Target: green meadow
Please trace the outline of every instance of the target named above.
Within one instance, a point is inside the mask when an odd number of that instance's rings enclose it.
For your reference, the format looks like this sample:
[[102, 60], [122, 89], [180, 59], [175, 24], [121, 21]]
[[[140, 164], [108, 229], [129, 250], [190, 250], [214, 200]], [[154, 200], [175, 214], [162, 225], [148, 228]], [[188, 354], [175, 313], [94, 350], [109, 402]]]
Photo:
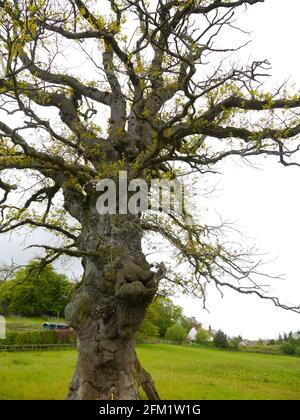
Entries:
[[6, 328], [8, 332], [15, 331], [22, 332], [20, 331], [25, 331], [40, 330], [43, 323], [47, 321], [52, 322], [65, 323], [66, 321], [62, 318], [50, 318], [45, 316], [44, 318], [36, 317], [30, 317], [32, 318], [24, 317], [8, 317], [10, 316], [6, 317]]
[[[295, 357], [231, 352], [200, 348], [195, 346], [179, 346], [163, 344], [145, 344], [136, 346], [139, 357], [146, 369], [150, 371], [155, 380], [162, 399], [193, 399], [198, 400], [221, 399], [289, 399], [300, 400], [300, 359]], [[66, 393], [68, 384], [75, 366], [76, 356], [76, 350], [55, 351], [0, 353], [0, 399], [63, 399]]]

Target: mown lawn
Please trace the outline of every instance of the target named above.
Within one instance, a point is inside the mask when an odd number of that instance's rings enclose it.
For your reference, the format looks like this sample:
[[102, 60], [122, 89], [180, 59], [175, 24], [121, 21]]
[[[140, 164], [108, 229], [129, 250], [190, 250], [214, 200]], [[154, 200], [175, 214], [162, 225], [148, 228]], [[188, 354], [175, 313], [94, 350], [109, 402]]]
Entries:
[[[163, 344], [147, 345], [143, 344], [137, 347], [138, 354], [143, 364], [152, 374], [163, 399], [194, 399], [199, 400], [214, 399], [300, 399], [300, 359], [295, 357], [228, 352], [188, 346], [176, 346]], [[36, 352], [24, 353], [0, 353], [0, 399], [63, 399], [75, 365], [76, 350], [63, 351]]]

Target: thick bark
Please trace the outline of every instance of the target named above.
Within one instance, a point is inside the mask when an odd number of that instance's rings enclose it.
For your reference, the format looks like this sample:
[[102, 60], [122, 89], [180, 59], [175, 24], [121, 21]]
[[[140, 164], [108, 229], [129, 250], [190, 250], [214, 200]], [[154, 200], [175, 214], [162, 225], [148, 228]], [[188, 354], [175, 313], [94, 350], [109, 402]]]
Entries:
[[100, 255], [83, 258], [84, 273], [82, 281], [75, 292], [72, 300], [66, 309], [66, 317], [78, 334], [78, 360], [75, 374], [67, 398], [79, 400], [92, 399], [121, 399], [125, 400], [138, 399], [138, 385], [142, 386], [150, 398], [158, 397], [153, 383], [140, 366], [135, 356], [135, 335], [143, 319], [147, 307], [156, 293], [158, 274], [152, 271], [142, 252], [141, 245], [141, 235], [138, 218], [131, 216], [99, 216], [94, 206], [85, 213], [84, 227], [78, 245], [80, 249], [96, 252]]
[[151, 376], [141, 365], [138, 359], [139, 358], [136, 358], [135, 371], [135, 379], [138, 387], [141, 387], [143, 390], [149, 401], [150, 400], [160, 400], [160, 397], [157, 391], [153, 380]]

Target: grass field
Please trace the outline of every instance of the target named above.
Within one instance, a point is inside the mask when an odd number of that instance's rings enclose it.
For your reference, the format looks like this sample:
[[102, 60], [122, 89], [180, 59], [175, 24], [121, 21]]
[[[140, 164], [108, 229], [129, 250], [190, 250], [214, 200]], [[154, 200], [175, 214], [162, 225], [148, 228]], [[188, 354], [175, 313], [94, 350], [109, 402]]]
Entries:
[[6, 317], [6, 327], [7, 331], [22, 331], [39, 330], [42, 328], [42, 324], [47, 321], [54, 322], [65, 323], [66, 321], [62, 318], [57, 319], [57, 318], [46, 317], [42, 318], [38, 318], [14, 317]]
[[[143, 364], [152, 374], [163, 399], [194, 399], [198, 400], [213, 399], [295, 399], [300, 400], [300, 359], [292, 357], [229, 352], [216, 350], [204, 349], [197, 347], [158, 344], [154, 345], [139, 345], [137, 349], [140, 358]], [[24, 353], [0, 353], [0, 399], [63, 399], [75, 365], [76, 350], [62, 351], [36, 352]]]

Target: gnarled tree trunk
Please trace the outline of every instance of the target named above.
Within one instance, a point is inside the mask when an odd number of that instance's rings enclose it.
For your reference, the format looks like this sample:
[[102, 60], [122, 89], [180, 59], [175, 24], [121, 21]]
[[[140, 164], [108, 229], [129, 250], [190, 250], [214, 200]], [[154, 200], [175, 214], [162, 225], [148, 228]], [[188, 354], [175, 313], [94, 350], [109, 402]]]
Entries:
[[135, 353], [135, 335], [143, 319], [147, 307], [156, 293], [159, 274], [152, 271], [142, 252], [141, 243], [141, 234], [138, 217], [132, 216], [99, 216], [94, 206], [90, 211], [86, 212], [82, 233], [79, 239], [79, 248], [85, 251], [89, 250], [93, 255], [84, 257], [83, 261], [84, 273], [82, 281], [75, 292], [72, 300], [66, 309], [66, 318], [78, 334], [78, 360], [76, 370], [67, 398], [79, 400], [94, 399], [121, 399], [125, 400], [138, 399], [138, 385], [142, 386], [150, 399], [159, 399], [151, 377], [140, 366]]

